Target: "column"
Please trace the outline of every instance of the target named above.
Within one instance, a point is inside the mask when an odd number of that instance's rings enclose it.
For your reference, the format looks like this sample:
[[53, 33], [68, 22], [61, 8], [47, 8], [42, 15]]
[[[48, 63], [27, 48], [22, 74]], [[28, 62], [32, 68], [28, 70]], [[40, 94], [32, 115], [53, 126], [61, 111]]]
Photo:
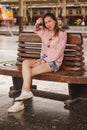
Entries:
[[66, 13], [66, 0], [63, 0], [62, 5], [62, 11], [63, 23], [63, 27], [61, 28], [65, 29], [68, 29], [70, 27], [67, 26]]
[[19, 0], [19, 33], [23, 31], [23, 1], [25, 0]]

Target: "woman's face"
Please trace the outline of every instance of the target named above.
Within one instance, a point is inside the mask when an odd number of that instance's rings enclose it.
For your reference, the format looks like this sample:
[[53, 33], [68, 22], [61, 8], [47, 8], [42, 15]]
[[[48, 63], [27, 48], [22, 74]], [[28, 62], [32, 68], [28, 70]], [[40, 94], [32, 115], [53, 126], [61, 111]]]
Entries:
[[47, 29], [51, 31], [54, 31], [55, 23], [56, 23], [55, 20], [54, 20], [49, 16], [48, 16], [44, 18], [44, 22]]

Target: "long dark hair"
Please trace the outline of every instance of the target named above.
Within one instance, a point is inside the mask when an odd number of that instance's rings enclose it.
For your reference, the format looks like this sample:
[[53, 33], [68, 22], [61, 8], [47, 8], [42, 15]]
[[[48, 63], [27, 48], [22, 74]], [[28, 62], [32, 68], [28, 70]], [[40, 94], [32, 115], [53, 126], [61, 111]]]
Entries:
[[58, 22], [56, 16], [52, 13], [46, 13], [43, 17], [43, 27], [46, 28], [45, 24], [44, 19], [49, 16], [50, 17], [55, 21], [55, 25], [54, 29], [55, 33], [54, 36], [57, 36], [60, 29], [58, 25]]

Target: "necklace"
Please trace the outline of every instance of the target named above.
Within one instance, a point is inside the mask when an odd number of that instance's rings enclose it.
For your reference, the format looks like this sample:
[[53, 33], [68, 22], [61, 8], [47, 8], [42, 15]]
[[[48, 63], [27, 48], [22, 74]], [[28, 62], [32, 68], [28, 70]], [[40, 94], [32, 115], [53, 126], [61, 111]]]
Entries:
[[51, 36], [48, 41], [47, 47], [50, 48], [50, 44], [54, 36], [54, 32], [50, 34], [52, 35]]

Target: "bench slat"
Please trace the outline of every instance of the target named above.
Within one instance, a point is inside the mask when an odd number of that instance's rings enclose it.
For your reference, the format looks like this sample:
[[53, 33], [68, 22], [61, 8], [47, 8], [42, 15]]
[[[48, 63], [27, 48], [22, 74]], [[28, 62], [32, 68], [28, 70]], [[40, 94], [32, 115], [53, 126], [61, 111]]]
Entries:
[[81, 34], [69, 34], [67, 37], [67, 43], [70, 44], [83, 44], [83, 42]]
[[71, 49], [78, 51], [82, 51], [84, 48], [81, 46], [79, 45], [75, 46], [77, 45], [72, 46], [74, 45], [70, 46], [66, 44], [66, 46], [65, 50], [68, 49], [72, 50]]
[[64, 61], [69, 61], [76, 62], [74, 61], [80, 62], [84, 61], [84, 57], [80, 57], [70, 56], [64, 56]]
[[40, 37], [33, 33], [30, 34], [30, 32], [28, 36], [28, 34], [24, 35], [26, 34], [22, 35], [20, 33], [19, 42], [32, 42], [39, 43], [40, 42], [41, 44], [41, 40]]
[[17, 45], [21, 48], [36, 48], [41, 49], [41, 43], [40, 45], [32, 44], [28, 44], [30, 43], [26, 44], [22, 43], [21, 45], [21, 43]]
[[39, 53], [40, 54], [41, 49], [34, 48], [36, 49], [28, 48], [18, 48], [19, 53], [20, 52], [27, 53], [31, 52], [29, 53]]
[[84, 62], [72, 62], [66, 61], [68, 62], [64, 61], [63, 64], [67, 66], [80, 67], [82, 67], [84, 64]]
[[70, 54], [74, 56], [83, 56], [84, 54], [84, 52], [80, 51], [74, 51], [70, 50], [72, 51], [65, 51], [64, 54], [66, 55], [70, 55]]

